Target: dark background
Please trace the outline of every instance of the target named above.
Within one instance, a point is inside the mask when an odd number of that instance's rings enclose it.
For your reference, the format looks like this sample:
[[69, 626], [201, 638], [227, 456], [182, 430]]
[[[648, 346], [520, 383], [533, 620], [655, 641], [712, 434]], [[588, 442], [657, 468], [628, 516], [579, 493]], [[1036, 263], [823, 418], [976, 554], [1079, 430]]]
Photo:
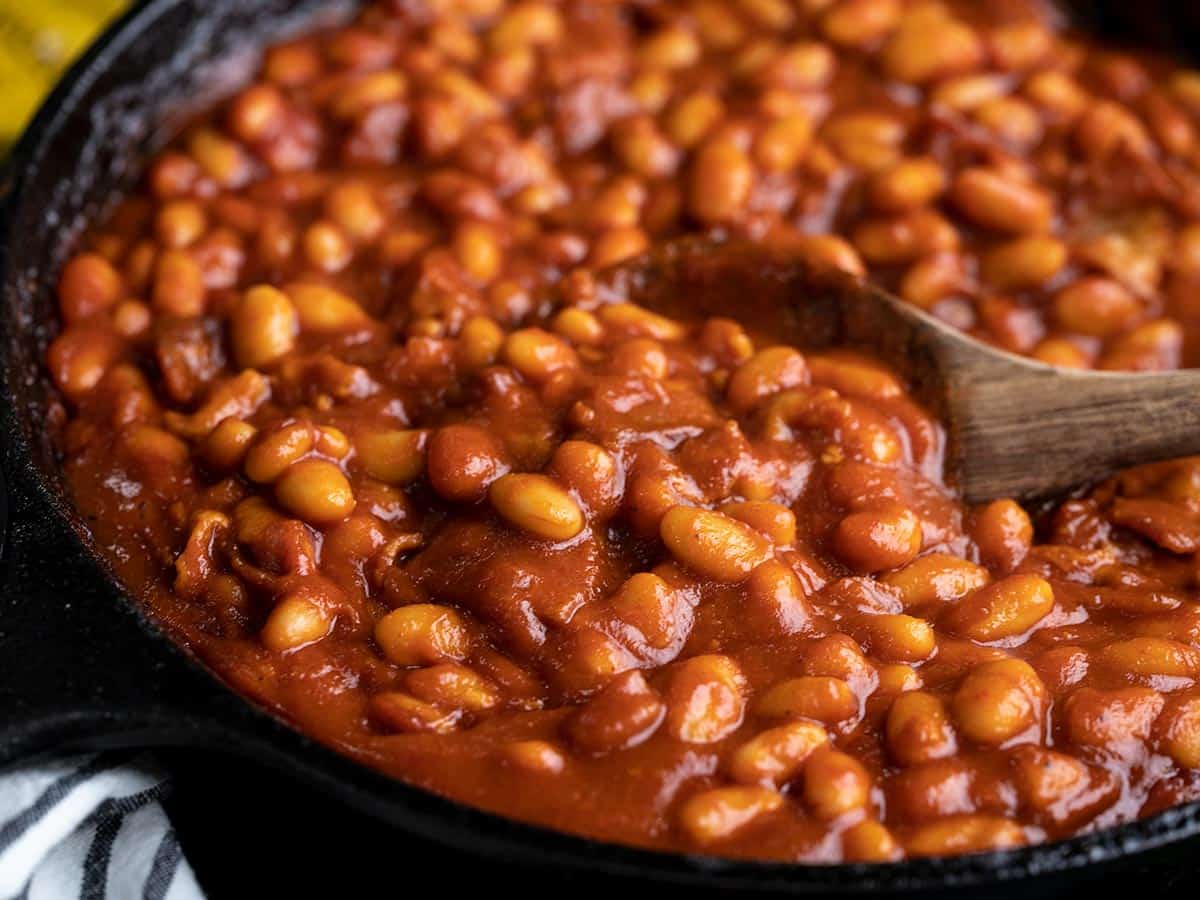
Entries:
[[[571, 899], [604, 893], [615, 900], [638, 900], [648, 895], [647, 885], [611, 882], [592, 876], [571, 876], [544, 869], [533, 870], [476, 858], [380, 825], [282, 775], [243, 761], [208, 753], [176, 752], [160, 756], [174, 779], [174, 789], [164, 803], [199, 882], [212, 900], [253, 896], [278, 897], [326, 896], [340, 898], [413, 894], [421, 898], [478, 889], [481, 897], [562, 896]], [[1148, 895], [1185, 899], [1200, 897], [1200, 854], [1184, 849], [1124, 864], [1121, 868], [1079, 873], [1064, 882], [1021, 882], [991, 890], [970, 889], [946, 895], [974, 900], [986, 898], [1072, 898], [1140, 900]], [[704, 897], [705, 893], [692, 888], [676, 891], [656, 888], [654, 896]]]

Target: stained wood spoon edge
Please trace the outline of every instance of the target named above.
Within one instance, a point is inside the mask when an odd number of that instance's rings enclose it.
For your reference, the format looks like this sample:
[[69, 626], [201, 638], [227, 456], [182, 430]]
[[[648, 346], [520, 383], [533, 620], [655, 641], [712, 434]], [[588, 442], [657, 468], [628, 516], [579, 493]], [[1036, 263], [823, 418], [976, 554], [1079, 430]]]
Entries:
[[858, 347], [884, 360], [910, 382], [917, 398], [939, 415], [948, 430], [947, 475], [969, 504], [1003, 497], [1031, 500], [1057, 496], [1131, 466], [1200, 452], [1200, 370], [1142, 373], [1078, 371], [1054, 367], [986, 345], [877, 287], [842, 273], [813, 267], [798, 251], [785, 245], [684, 239], [660, 245], [649, 253], [603, 271], [597, 288], [668, 314], [717, 315], [762, 322], [783, 316], [789, 342], [811, 349], [839, 346]]

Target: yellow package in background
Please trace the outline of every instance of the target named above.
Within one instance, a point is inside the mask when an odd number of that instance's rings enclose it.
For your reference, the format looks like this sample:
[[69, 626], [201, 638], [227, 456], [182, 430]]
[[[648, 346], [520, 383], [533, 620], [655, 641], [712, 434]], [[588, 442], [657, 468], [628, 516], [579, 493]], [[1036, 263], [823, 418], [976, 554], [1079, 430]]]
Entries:
[[0, 155], [17, 138], [42, 99], [65, 69], [109, 21], [127, 5], [128, 0], [0, 0]]

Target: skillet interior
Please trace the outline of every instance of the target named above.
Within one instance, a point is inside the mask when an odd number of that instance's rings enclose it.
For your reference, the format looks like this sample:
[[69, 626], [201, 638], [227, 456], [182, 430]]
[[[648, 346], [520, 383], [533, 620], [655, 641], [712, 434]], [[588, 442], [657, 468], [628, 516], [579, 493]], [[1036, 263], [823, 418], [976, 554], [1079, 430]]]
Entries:
[[[554, 864], [644, 879], [791, 893], [895, 891], [973, 884], [1072, 871], [1200, 834], [1200, 804], [1173, 809], [1151, 819], [1068, 841], [994, 854], [876, 866], [801, 867], [680, 857], [610, 846], [516, 824], [433, 797], [364, 770], [257, 712], [184, 657], [143, 617], [87, 543], [87, 531], [66, 499], [54, 449], [55, 403], [40, 362], [54, 325], [53, 277], [85, 223], [104, 212], [100, 199], [126, 188], [138, 174], [138, 162], [188, 117], [238, 81], [255, 59], [254, 47], [337, 14], [337, 7], [317, 0], [268, 0], [253, 4], [230, 0], [153, 0], [115, 26], [61, 84], [18, 147], [0, 193], [8, 193], [0, 221], [0, 350], [3, 380], [4, 461], [12, 508], [0, 622], [0, 762], [63, 743], [202, 743], [240, 750], [324, 787], [389, 823], [437, 837], [457, 846], [535, 865]], [[1086, 4], [1098, 21], [1128, 25], [1112, 5]]]

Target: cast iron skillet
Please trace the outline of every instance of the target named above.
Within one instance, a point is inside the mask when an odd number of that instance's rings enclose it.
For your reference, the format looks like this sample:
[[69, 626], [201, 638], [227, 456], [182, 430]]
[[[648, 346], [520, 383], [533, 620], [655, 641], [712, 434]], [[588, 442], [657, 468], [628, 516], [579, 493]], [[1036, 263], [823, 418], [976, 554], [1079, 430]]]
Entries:
[[[85, 222], [103, 211], [97, 202], [129, 186], [140, 160], [194, 111], [249, 72], [257, 47], [337, 14], [328, 1], [312, 0], [150, 0], [112, 27], [53, 93], [14, 152], [0, 186], [0, 461], [8, 492], [6, 545], [0, 571], [0, 766], [53, 750], [126, 746], [197, 746], [235, 752], [322, 789], [388, 825], [434, 838], [454, 848], [528, 866], [653, 883], [785, 894], [890, 892], [976, 886], [999, 890], [1016, 879], [1038, 878], [1039, 889], [1099, 872], [1200, 835], [1200, 803], [1176, 808], [1150, 819], [1068, 841], [999, 853], [882, 865], [798, 866], [741, 862], [649, 852], [591, 841], [516, 823], [447, 801], [377, 774], [316, 744], [236, 695], [167, 638], [124, 591], [90, 545], [88, 531], [67, 502], [48, 424], [52, 399], [40, 361], [53, 327], [55, 274]], [[1172, 33], [1196, 35], [1199, 14]], [[1105, 7], [1125, 16], [1126, 3]]]

